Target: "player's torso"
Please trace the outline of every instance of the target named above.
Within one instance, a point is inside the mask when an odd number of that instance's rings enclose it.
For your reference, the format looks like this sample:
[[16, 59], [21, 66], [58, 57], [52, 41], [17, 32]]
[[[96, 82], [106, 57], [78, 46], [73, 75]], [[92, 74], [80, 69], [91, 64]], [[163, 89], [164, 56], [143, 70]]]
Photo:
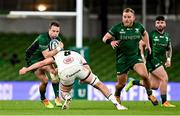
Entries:
[[59, 72], [63, 71], [63, 70], [76, 65], [82, 65], [82, 64], [81, 60], [78, 55], [71, 51], [71, 54], [67, 56], [65, 56], [65, 53], [66, 52], [62, 51], [60, 52], [54, 56], [56, 64], [57, 64], [58, 70]]
[[119, 45], [116, 50], [117, 56], [118, 57], [125, 56], [129, 56], [137, 54], [139, 51], [139, 42], [142, 38], [142, 32], [144, 32], [144, 28], [138, 23], [134, 23], [132, 27], [127, 27], [123, 26], [123, 24], [121, 23], [115, 27], [117, 31], [114, 36], [115, 36], [115, 39], [120, 41]]
[[170, 39], [167, 33], [165, 33], [161, 34], [156, 31], [155, 31], [151, 33], [150, 36], [151, 45], [152, 51], [152, 56], [157, 58], [161, 60], [163, 60], [166, 54], [166, 52], [168, 48], [170, 40]]

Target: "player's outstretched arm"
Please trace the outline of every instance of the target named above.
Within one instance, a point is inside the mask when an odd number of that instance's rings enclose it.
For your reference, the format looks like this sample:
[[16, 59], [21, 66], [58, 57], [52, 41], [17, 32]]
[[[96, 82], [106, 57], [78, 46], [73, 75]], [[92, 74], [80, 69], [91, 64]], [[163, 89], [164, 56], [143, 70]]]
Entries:
[[149, 41], [149, 36], [147, 32], [148, 31], [145, 31], [143, 37], [143, 39], [141, 39], [145, 42], [146, 46], [146, 49], [148, 49], [150, 55], [151, 53], [151, 49]]
[[19, 70], [19, 74], [21, 75], [25, 74], [30, 71], [41, 67], [46, 65], [54, 63], [54, 59], [51, 57], [46, 59], [45, 59], [42, 61], [36, 63], [28, 67], [23, 67], [23, 68]]
[[139, 45], [140, 53], [143, 60], [146, 65], [146, 60], [144, 54], [145, 49], [146, 45], [142, 40], [140, 40]]

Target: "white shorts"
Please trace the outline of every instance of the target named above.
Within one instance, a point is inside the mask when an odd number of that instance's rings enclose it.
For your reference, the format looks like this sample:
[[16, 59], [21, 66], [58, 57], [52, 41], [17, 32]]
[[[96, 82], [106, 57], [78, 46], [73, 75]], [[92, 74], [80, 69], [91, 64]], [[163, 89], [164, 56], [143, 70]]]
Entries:
[[77, 66], [73, 66], [71, 67], [66, 69], [59, 73], [60, 80], [61, 84], [65, 86], [69, 86], [73, 84], [76, 78], [80, 80], [84, 80], [85, 79], [90, 75], [90, 71], [82, 66], [80, 65], [75, 65]]

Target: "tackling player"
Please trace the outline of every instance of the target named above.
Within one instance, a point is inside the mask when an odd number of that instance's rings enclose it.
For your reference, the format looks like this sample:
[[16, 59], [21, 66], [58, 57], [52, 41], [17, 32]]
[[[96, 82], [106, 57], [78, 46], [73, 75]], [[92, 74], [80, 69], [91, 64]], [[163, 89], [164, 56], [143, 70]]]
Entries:
[[118, 110], [127, 110], [127, 108], [119, 104], [116, 99], [111, 93], [108, 89], [99, 79], [96, 75], [92, 73], [90, 68], [86, 61], [81, 55], [76, 52], [67, 50], [63, 51], [61, 51], [57, 53], [54, 57], [51, 57], [39, 62], [34, 64], [29, 67], [25, 68], [27, 67], [22, 68], [19, 72], [19, 74], [24, 74], [29, 71], [46, 65], [49, 64], [51, 64], [55, 62], [57, 64], [59, 79], [60, 77], [60, 82], [61, 94], [63, 98], [65, 101], [62, 107], [62, 109], [66, 109], [69, 108], [70, 103], [71, 99], [70, 92], [74, 83], [75, 79], [79, 79], [81, 82], [90, 84], [91, 85], [102, 92], [104, 96], [114, 104]]

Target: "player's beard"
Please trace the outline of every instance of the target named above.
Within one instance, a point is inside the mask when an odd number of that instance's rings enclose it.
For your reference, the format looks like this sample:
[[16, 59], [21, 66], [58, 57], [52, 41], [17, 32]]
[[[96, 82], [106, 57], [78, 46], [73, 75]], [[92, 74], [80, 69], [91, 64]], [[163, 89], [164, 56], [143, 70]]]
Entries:
[[157, 31], [161, 33], [164, 31], [165, 27], [159, 27], [161, 28], [157, 28]]

